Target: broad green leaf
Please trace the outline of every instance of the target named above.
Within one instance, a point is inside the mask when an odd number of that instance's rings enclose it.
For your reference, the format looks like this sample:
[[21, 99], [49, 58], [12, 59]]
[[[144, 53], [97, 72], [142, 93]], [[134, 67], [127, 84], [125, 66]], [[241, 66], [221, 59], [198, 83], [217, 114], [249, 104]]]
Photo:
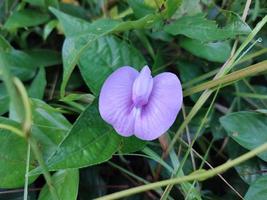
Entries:
[[[265, 114], [254, 112], [245, 111], [241, 111], [241, 112], [232, 113], [223, 117], [219, 118], [222, 125], [226, 130], [231, 138], [233, 139], [243, 147], [249, 150], [251, 150], [261, 145], [265, 142], [267, 141], [267, 118]], [[258, 156], [265, 161], [267, 161], [267, 152], [258, 155]]]
[[229, 43], [230, 42], [224, 41], [204, 43], [198, 40], [195, 40], [187, 38], [184, 38], [180, 40], [180, 46], [188, 51], [194, 55], [198, 57], [206, 59], [210, 61], [219, 62], [223, 63], [224, 62], [229, 58], [231, 51], [231, 47]]
[[65, 33], [67, 37], [64, 42], [62, 51], [63, 57], [63, 63], [64, 69], [63, 78], [61, 86], [61, 96], [63, 96], [65, 91], [66, 86], [71, 74], [79, 60], [81, 56], [85, 50], [92, 47], [94, 42], [101, 37], [110, 33], [117, 32], [125, 31], [133, 29], [141, 29], [150, 27], [161, 19], [159, 15], [147, 15], [139, 20], [133, 21], [122, 22], [108, 19], [103, 19], [97, 20], [91, 24], [81, 19], [68, 15], [53, 8], [49, 9], [56, 15], [63, 27]]
[[44, 68], [40, 68], [38, 73], [32, 82], [28, 90], [28, 93], [29, 97], [33, 98], [42, 99], [44, 95], [46, 86], [46, 76]]
[[[80, 168], [101, 163], [111, 158], [113, 154], [117, 151], [121, 142], [121, 137], [116, 133], [115, 133], [114, 129], [103, 121], [99, 114], [98, 107], [96, 100], [93, 104], [87, 107], [85, 111], [80, 115], [69, 132], [52, 157], [46, 162], [50, 171], [54, 170], [70, 168]], [[33, 174], [40, 173], [40, 168], [38, 168], [30, 173]]]
[[139, 139], [137, 137], [133, 136], [129, 137], [123, 137], [122, 140], [122, 149], [121, 147], [120, 152], [125, 154], [135, 152], [141, 150], [146, 146], [147, 142]]
[[65, 137], [70, 129], [71, 125], [69, 121], [58, 111], [44, 102], [40, 100], [36, 99], [31, 99], [32, 105], [32, 117], [33, 121], [32, 128], [32, 134], [36, 139], [37, 141], [41, 143], [41, 150], [43, 151], [43, 155], [45, 159], [46, 159], [51, 156], [51, 155], [58, 147], [58, 146]]
[[190, 38], [200, 40], [198, 41], [207, 42], [219, 40], [223, 40], [236, 37], [238, 35], [244, 35], [249, 34], [251, 30], [247, 24], [241, 20], [241, 18], [235, 14], [231, 13], [231, 16], [229, 13], [229, 21], [226, 26], [222, 28], [218, 28], [218, 26], [215, 21], [209, 20], [206, 19], [203, 14], [199, 14], [192, 16], [185, 16], [177, 20], [173, 23], [165, 26], [164, 30], [169, 33], [173, 35], [184, 35]]
[[18, 28], [36, 26], [42, 24], [49, 20], [49, 15], [36, 10], [28, 9], [24, 9], [26, 10], [15, 11], [8, 19], [4, 25], [4, 29], [5, 28], [9, 30], [13, 30]]
[[244, 199], [247, 200], [253, 200], [251, 199], [260, 200], [266, 200], [267, 192], [267, 186], [266, 188], [267, 182], [267, 175], [265, 175], [255, 181], [249, 188], [246, 194], [245, 195]]
[[[0, 166], [0, 175], [1, 179], [0, 184], [0, 188], [14, 188], [23, 186], [24, 182], [25, 173], [26, 167], [26, 163], [27, 145], [26, 140], [9, 131], [2, 129], [0, 129]], [[10, 120], [6, 118], [0, 117], [0, 124], [9, 125], [20, 129], [20, 124], [14, 121]], [[32, 169], [36, 166], [32, 158], [30, 164], [30, 169]], [[30, 177], [30, 184], [37, 177]]]
[[[69, 200], [77, 200], [79, 181], [79, 170], [77, 169], [67, 169], [65, 170], [61, 170], [55, 173], [52, 177], [53, 185], [60, 199]], [[49, 191], [47, 183], [42, 189], [39, 195], [38, 200], [51, 200], [52, 198], [51, 194]]]
[[9, 108], [9, 97], [5, 87], [3, 83], [0, 83], [0, 115], [1, 115], [7, 112]]
[[79, 66], [82, 75], [87, 85], [95, 95], [99, 94], [101, 87], [106, 78], [114, 71], [118, 68], [124, 66], [131, 66], [137, 69], [141, 69], [146, 63], [142, 55], [132, 46], [131, 46], [124, 41], [112, 36], [107, 36], [99, 39], [93, 43], [91, 48], [86, 49], [83, 53], [80, 59]]
[[[32, 103], [33, 121], [31, 132], [32, 137], [34, 137], [37, 141], [45, 159], [51, 156], [51, 155], [57, 148], [59, 144], [65, 136], [69, 129], [70, 129], [71, 125], [61, 114], [51, 107], [40, 100], [32, 99], [31, 102]], [[1, 179], [0, 184], [0, 188], [14, 188], [23, 186], [25, 173], [26, 161], [27, 145], [26, 140], [19, 137], [12, 132], [0, 129], [0, 175]], [[12, 120], [0, 117], [0, 123], [13, 126], [20, 129], [20, 124]], [[30, 170], [36, 168], [37, 161], [34, 158], [33, 154], [31, 154]], [[31, 175], [29, 184], [37, 177]]]

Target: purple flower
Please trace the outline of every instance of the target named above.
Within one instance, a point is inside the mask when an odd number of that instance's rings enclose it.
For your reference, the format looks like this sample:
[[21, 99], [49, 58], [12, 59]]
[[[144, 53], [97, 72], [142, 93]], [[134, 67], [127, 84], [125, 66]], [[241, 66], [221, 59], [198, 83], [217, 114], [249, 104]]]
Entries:
[[133, 135], [144, 140], [153, 140], [159, 137], [167, 131], [174, 122], [181, 107], [183, 99], [182, 92], [182, 88], [179, 79], [175, 74], [167, 72], [160, 74], [153, 78], [152, 78], [150, 70], [148, 66], [143, 67], [140, 73], [132, 67], [125, 66], [118, 69], [110, 75], [104, 83], [100, 92], [99, 105], [100, 114], [105, 121], [113, 126], [116, 131], [121, 135], [127, 137]]

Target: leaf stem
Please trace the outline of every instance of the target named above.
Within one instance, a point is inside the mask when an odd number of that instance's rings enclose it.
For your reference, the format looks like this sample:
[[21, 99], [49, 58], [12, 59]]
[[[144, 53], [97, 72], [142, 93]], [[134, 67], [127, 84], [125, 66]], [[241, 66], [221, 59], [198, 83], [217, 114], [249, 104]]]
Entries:
[[222, 84], [225, 84], [242, 79], [247, 77], [252, 76], [261, 72], [267, 71], [267, 60], [256, 64], [243, 69], [239, 70], [227, 75], [220, 78], [209, 81], [194, 87], [188, 89], [183, 92], [183, 95], [184, 97], [189, 96], [195, 93], [199, 92], [203, 90], [212, 88]]

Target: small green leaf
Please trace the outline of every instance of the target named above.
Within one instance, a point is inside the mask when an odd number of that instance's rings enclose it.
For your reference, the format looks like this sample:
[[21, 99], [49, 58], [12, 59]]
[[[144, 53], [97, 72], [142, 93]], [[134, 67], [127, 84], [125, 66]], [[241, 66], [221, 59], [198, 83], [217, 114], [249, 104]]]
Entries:
[[[220, 118], [220, 121], [222, 125], [226, 130], [228, 132], [229, 136], [246, 149], [251, 150], [261, 145], [265, 142], [267, 141], [267, 119], [265, 114], [255, 112], [243, 111], [241, 112], [232, 113], [230, 114]], [[259, 155], [258, 156], [265, 161], [267, 161], [267, 154], [266, 152]]]
[[79, 66], [82, 75], [87, 85], [96, 96], [99, 94], [102, 85], [106, 78], [114, 71], [120, 67], [125, 66], [131, 66], [137, 69], [141, 69], [146, 63], [144, 57], [132, 46], [131, 46], [124, 41], [112, 36], [107, 36], [99, 39], [93, 43], [91, 48], [86, 49], [83, 53], [80, 59]]
[[266, 188], [267, 182], [267, 176], [265, 175], [255, 181], [249, 188], [244, 198], [246, 200], [253, 200], [251, 199], [260, 200], [266, 200], [267, 192], [267, 186]]
[[198, 40], [195, 40], [187, 38], [184, 38], [180, 40], [180, 43], [181, 47], [185, 49], [194, 55], [198, 57], [206, 59], [210, 61], [216, 62], [220, 62], [222, 63], [226, 61], [229, 57], [231, 52], [231, 47], [229, 43], [230, 42], [224, 41], [204, 43]]
[[240, 17], [233, 13], [228, 14], [229, 21], [227, 25], [222, 28], [218, 28], [218, 26], [215, 21], [209, 20], [206, 19], [203, 14], [199, 14], [192, 16], [185, 16], [177, 20], [173, 23], [164, 27], [165, 31], [173, 35], [177, 35], [181, 34], [193, 39], [196, 39], [203, 42], [208, 42], [218, 40], [223, 40], [236, 37], [238, 35], [244, 35], [249, 34], [251, 30], [246, 23], [242, 21]]
[[29, 9], [24, 9], [26, 10], [15, 11], [8, 19], [4, 25], [4, 29], [5, 28], [9, 30], [13, 30], [19, 28], [35, 26], [42, 24], [49, 20], [49, 15], [47, 14], [41, 13], [40, 11]]
[[[61, 170], [55, 173], [52, 177], [53, 185], [60, 199], [69, 200], [77, 200], [79, 181], [79, 173], [78, 169], [68, 169], [66, 170]], [[38, 200], [50, 200], [52, 199], [51, 194], [49, 191], [47, 184], [42, 188], [42, 189], [39, 195]]]
[[46, 76], [44, 68], [40, 68], [38, 73], [32, 82], [28, 90], [28, 93], [29, 97], [40, 99], [42, 99], [44, 95], [46, 86]]
[[45, 25], [43, 35], [43, 39], [46, 40], [51, 33], [58, 24], [58, 21], [56, 20], [51, 20], [50, 22]]

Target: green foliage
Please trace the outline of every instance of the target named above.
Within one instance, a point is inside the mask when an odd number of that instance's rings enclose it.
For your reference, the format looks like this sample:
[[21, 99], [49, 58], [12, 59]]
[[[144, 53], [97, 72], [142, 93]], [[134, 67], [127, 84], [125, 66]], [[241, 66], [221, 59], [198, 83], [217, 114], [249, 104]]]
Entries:
[[203, 14], [199, 14], [191, 16], [185, 16], [180, 18], [174, 22], [166, 26], [165, 26], [164, 30], [169, 33], [173, 35], [184, 35], [190, 38], [199, 40], [203, 42], [207, 42], [219, 40], [224, 40], [229, 38], [233, 38], [239, 35], [244, 35], [248, 34], [251, 30], [247, 24], [243, 22], [241, 18], [237, 14], [231, 13], [226, 13], [227, 17], [226, 25], [220, 29], [215, 21], [210, 20], [206, 19]]
[[19, 28], [35, 26], [45, 23], [49, 19], [49, 15], [45, 13], [41, 13], [40, 11], [28, 9], [26, 9], [19, 11], [15, 11], [8, 19], [3, 27], [11, 31], [16, 29]]
[[[115, 37], [110, 36], [106, 36], [99, 39], [92, 43], [92, 47], [84, 51], [80, 58], [79, 67], [82, 75], [87, 85], [90, 89], [96, 96], [99, 94], [101, 87], [106, 79], [111, 73], [117, 69], [122, 66], [131, 66], [139, 70], [146, 64], [144, 57], [132, 46], [121, 40]], [[97, 74], [97, 76], [91, 76], [91, 74]]]
[[247, 200], [251, 199], [264, 200], [266, 197], [267, 191], [266, 186], [265, 188], [267, 181], [267, 177], [265, 176], [263, 176], [257, 180], [251, 185], [244, 198]]
[[[254, 112], [242, 111], [244, 112], [240, 112], [232, 113], [221, 118], [220, 121], [222, 125], [228, 132], [229, 136], [246, 149], [251, 150], [259, 146], [264, 143], [267, 139], [266, 130], [267, 132], [267, 119], [265, 114]], [[266, 161], [267, 161], [267, 154], [265, 153], [264, 153], [257, 155], [261, 158]]]
[[[58, 195], [59, 195], [61, 199], [68, 200], [73, 200], [77, 199], [78, 192], [79, 178], [79, 171], [76, 169], [68, 169], [64, 170], [61, 170], [52, 175], [52, 179]], [[42, 189], [38, 198], [38, 200], [49, 200], [52, 198], [48, 189], [48, 187], [46, 184]]]
[[200, 58], [204, 58], [210, 61], [217, 62], [225, 62], [230, 55], [231, 51], [231, 47], [229, 43], [227, 42], [222, 41], [218, 42], [214, 42], [204, 43], [198, 40], [195, 40], [187, 38], [183, 38], [180, 42], [181, 47], [185, 49], [194, 55], [200, 57]]
[[[248, 5], [251, 1], [165, 0], [129, 0], [125, 1], [91, 0], [8, 0], [0, 2], [0, 175], [0, 199], [8, 199], [57, 200], [57, 194], [60, 199], [72, 200], [76, 199], [85, 200], [104, 196], [115, 192], [114, 196], [107, 196], [102, 199], [185, 199], [189, 200], [204, 199], [266, 199], [267, 141], [266, 101], [267, 39], [265, 2], [257, 0]], [[132, 66], [139, 71], [145, 64], [149, 66], [154, 77], [163, 72], [171, 72], [177, 75], [181, 81], [184, 92], [183, 107], [173, 125], [159, 140], [143, 141], [134, 136], [122, 137], [100, 117], [98, 105], [98, 98], [102, 85], [109, 75], [122, 66]], [[226, 81], [227, 85], [220, 85], [214, 78], [221, 80], [229, 77], [228, 73], [235, 78], [233, 82]], [[30, 190], [22, 195], [22, 186]], [[203, 91], [196, 92], [200, 83]], [[260, 74], [255, 73], [256, 68], [261, 69]], [[31, 155], [28, 163], [26, 154]], [[30, 154], [26, 152], [30, 144]], [[248, 11], [244, 10], [247, 3]], [[138, 186], [131, 190], [127, 189]]]

